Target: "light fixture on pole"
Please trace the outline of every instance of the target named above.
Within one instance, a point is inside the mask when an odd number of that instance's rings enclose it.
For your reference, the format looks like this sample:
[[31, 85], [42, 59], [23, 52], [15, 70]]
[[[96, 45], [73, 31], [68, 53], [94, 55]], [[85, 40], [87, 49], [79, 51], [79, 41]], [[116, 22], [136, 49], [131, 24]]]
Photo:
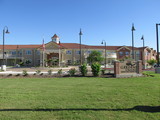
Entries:
[[132, 30], [131, 28], [132, 34], [132, 59], [134, 59], [134, 36], [133, 31], [135, 31], [134, 24], [132, 24]]
[[143, 40], [143, 50], [145, 46], [144, 40], [144, 36], [142, 34], [141, 40]]
[[159, 56], [159, 46], [158, 33], [158, 25], [160, 25], [160, 23], [158, 24], [156, 24], [156, 32], [157, 44], [157, 64], [158, 68], [160, 66], [159, 63], [160, 65]]
[[102, 40], [101, 44], [104, 44], [105, 48], [105, 69], [106, 67], [106, 41], [104, 40]]
[[4, 50], [5, 38], [5, 33], [8, 34], [9, 34], [8, 27], [6, 25], [3, 30], [3, 65], [5, 65], [4, 54]]
[[143, 55], [142, 62], [144, 66], [144, 70], [145, 68], [145, 61], [144, 48], [145, 47], [144, 40], [144, 36], [142, 34], [141, 40], [143, 40], [143, 50], [142, 48], [143, 52]]
[[82, 65], [82, 57], [81, 54], [82, 56], [81, 44], [81, 39], [82, 33], [81, 28], [79, 34], [80, 46], [80, 65]]

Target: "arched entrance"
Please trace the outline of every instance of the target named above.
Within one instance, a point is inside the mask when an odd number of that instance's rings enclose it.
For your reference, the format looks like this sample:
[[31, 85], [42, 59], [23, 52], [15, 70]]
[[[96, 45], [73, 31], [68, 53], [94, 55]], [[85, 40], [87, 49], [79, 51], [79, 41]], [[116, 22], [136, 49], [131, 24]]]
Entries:
[[53, 53], [55, 52], [47, 54], [47, 62], [48, 66], [57, 66], [59, 63], [59, 53]]

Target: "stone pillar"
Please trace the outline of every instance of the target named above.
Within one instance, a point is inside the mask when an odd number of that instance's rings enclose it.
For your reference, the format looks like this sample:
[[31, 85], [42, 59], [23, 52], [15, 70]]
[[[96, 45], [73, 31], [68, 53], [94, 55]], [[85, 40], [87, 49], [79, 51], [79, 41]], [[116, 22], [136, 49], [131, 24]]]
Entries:
[[120, 71], [119, 70], [120, 65], [119, 67], [120, 63], [119, 61], [115, 61], [114, 64], [114, 75], [116, 78], [118, 74], [119, 76]]
[[137, 62], [137, 73], [140, 74], [142, 73], [142, 62], [143, 61], [139, 60]]

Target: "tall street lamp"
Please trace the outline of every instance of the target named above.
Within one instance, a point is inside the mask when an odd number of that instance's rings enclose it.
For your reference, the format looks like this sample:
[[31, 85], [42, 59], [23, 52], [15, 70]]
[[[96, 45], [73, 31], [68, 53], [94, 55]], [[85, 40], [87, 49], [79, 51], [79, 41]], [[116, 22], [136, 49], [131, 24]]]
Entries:
[[160, 63], [159, 60], [159, 46], [158, 33], [158, 25], [160, 25], [160, 23], [159, 23], [157, 24], [156, 25], [156, 32], [157, 44], [157, 60], [158, 68], [160, 66], [159, 63]]
[[5, 65], [4, 54], [4, 45], [5, 37], [5, 33], [8, 34], [9, 34], [8, 27], [6, 25], [3, 30], [3, 65]]
[[144, 43], [144, 36], [142, 34], [141, 40], [143, 40], [143, 57], [142, 62], [143, 60], [144, 70], [145, 68], [145, 61], [144, 48], [145, 44]]
[[80, 46], [80, 65], [82, 65], [82, 57], [81, 54], [82, 56], [81, 44], [81, 39], [82, 33], [81, 28], [79, 34]]
[[135, 31], [134, 24], [132, 24], [132, 30], [131, 28], [132, 34], [132, 59], [134, 59], [134, 36], [133, 31]]
[[19, 46], [17, 44], [16, 52], [16, 56], [15, 65], [17, 65], [18, 61], [17, 63], [18, 59], [18, 52]]
[[106, 67], [106, 41], [104, 40], [102, 40], [101, 44], [104, 44], [105, 48], [105, 69]]

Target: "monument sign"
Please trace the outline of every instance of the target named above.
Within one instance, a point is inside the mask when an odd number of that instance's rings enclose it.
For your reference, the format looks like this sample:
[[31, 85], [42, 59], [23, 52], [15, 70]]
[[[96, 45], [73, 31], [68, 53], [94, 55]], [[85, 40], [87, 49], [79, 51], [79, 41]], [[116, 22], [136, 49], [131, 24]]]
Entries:
[[131, 61], [125, 61], [121, 62], [119, 61], [115, 61], [114, 66], [114, 73], [115, 77], [126, 77], [137, 76], [141, 76], [142, 74], [142, 62], [140, 61], [133, 61], [129, 60]]

